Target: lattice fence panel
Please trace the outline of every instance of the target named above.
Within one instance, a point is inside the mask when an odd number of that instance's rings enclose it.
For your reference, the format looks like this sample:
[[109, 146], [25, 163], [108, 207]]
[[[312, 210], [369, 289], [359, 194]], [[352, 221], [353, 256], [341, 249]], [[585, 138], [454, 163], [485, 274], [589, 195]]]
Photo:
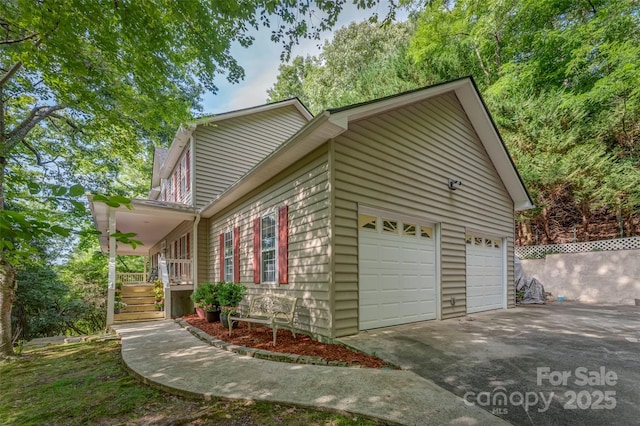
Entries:
[[515, 246], [515, 255], [521, 258], [544, 258], [547, 254], [572, 253], [599, 251], [623, 250], [636, 249], [640, 249], [640, 237], [624, 238], [607, 240], [584, 242], [563, 244], [528, 246]]

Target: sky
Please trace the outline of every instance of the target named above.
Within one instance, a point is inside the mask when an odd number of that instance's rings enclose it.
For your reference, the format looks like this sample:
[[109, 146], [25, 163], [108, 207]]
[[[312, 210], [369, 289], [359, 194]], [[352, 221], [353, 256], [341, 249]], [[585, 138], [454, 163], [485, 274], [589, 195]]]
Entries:
[[[252, 46], [248, 48], [237, 46], [232, 47], [231, 53], [245, 70], [245, 79], [236, 84], [232, 84], [227, 81], [224, 76], [220, 76], [216, 82], [218, 89], [217, 94], [207, 93], [203, 96], [203, 115], [217, 114], [267, 103], [267, 91], [276, 81], [282, 48], [280, 44], [275, 43], [270, 40], [270, 29], [264, 28], [254, 34], [256, 40]], [[336, 30], [352, 22], [360, 22], [370, 17], [374, 12], [378, 12], [380, 19], [384, 18], [388, 9], [387, 2], [383, 1], [376, 9], [360, 10], [350, 3], [345, 6], [335, 27]], [[331, 39], [333, 32], [327, 32], [320, 35], [324, 40], [304, 40], [292, 50], [291, 60], [297, 56], [318, 55], [324, 42]], [[397, 10], [397, 18], [403, 21], [407, 16], [407, 12], [403, 10]]]

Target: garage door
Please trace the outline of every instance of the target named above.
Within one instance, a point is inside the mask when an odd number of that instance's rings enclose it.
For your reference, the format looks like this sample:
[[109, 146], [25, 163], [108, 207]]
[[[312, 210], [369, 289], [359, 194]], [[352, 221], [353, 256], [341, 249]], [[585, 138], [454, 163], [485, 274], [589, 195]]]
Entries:
[[472, 313], [503, 308], [505, 301], [504, 269], [502, 239], [476, 234], [466, 234], [466, 246], [467, 312]]
[[402, 220], [391, 215], [359, 214], [359, 328], [363, 330], [412, 322], [436, 319], [436, 247], [433, 226], [414, 220]]

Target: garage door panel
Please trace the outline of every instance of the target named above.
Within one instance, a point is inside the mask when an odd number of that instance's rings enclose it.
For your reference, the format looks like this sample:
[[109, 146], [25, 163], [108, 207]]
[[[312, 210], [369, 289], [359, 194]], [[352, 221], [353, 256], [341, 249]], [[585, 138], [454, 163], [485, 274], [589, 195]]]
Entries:
[[502, 249], [493, 245], [494, 239], [481, 236], [475, 236], [471, 239], [467, 239], [466, 251], [467, 297], [467, 312], [471, 313], [503, 308], [506, 289], [504, 282], [504, 269]]
[[415, 236], [394, 235], [380, 232], [367, 231], [359, 231], [359, 247], [360, 329], [362, 330], [432, 319], [436, 319], [436, 284], [435, 245], [433, 239], [419, 238]]

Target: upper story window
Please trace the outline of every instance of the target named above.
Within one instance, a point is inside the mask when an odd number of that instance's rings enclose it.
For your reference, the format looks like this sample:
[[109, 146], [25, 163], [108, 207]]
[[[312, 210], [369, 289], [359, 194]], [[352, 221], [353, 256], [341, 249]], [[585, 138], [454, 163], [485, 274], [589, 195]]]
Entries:
[[161, 196], [163, 201], [185, 204], [191, 204], [191, 158], [190, 151], [188, 148], [177, 163], [173, 173], [166, 179], [162, 183], [162, 191]]

